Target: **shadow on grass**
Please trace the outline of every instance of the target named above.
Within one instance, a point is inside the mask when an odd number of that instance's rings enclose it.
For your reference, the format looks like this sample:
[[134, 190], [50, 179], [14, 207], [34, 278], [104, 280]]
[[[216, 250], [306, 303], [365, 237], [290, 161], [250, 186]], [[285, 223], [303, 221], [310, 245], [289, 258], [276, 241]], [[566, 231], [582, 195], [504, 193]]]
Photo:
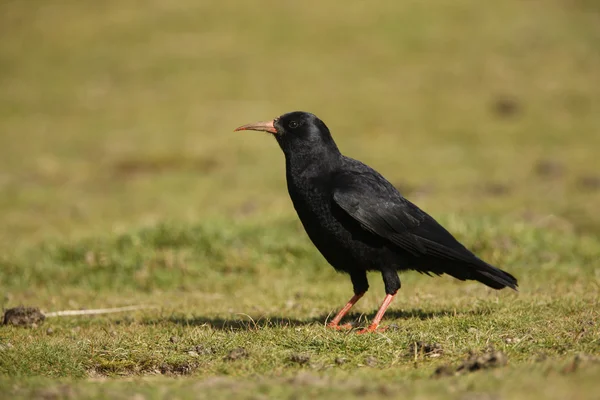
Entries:
[[[149, 324], [162, 323], [170, 323], [188, 326], [209, 326], [213, 329], [230, 331], [249, 330], [256, 330], [266, 328], [283, 328], [304, 326], [311, 325], [324, 325], [333, 318], [334, 314], [324, 314], [317, 317], [302, 319], [297, 319], [278, 316], [271, 316], [265, 315], [254, 318], [248, 315], [245, 319], [228, 319], [216, 317], [211, 317], [197, 316], [189, 318], [185, 317], [173, 316], [158, 320], [154, 319], [145, 321]], [[442, 317], [458, 317], [468, 315], [485, 315], [489, 314], [489, 310], [485, 309], [461, 311], [451, 310], [425, 311], [418, 309], [413, 309], [409, 310], [389, 310], [386, 314], [382, 324], [391, 323], [398, 320], [404, 320], [415, 319], [424, 320]], [[366, 326], [374, 318], [376, 311], [371, 312], [373, 313], [364, 314], [351, 313], [344, 318], [344, 322], [351, 322], [355, 327]]]

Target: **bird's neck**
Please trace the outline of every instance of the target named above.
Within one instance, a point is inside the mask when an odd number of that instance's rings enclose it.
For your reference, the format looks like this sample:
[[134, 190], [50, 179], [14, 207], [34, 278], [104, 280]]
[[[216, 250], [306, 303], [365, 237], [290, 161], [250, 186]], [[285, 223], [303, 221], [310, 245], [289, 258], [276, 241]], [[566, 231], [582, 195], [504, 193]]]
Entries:
[[303, 151], [303, 149], [296, 149], [292, 152], [285, 152], [286, 164], [288, 174], [298, 177], [311, 177], [319, 175], [324, 175], [337, 169], [342, 161], [342, 156], [337, 147], [334, 149], [323, 148], [318, 150], [314, 149]]

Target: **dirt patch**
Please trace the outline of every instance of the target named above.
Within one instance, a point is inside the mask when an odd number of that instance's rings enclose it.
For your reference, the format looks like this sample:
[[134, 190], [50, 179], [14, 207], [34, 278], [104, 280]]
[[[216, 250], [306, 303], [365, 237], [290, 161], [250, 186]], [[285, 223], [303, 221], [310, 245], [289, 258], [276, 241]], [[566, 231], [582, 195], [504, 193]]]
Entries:
[[581, 191], [596, 191], [600, 190], [600, 175], [583, 175], [578, 178], [577, 184]]
[[442, 346], [437, 343], [428, 343], [420, 341], [416, 341], [418, 342], [411, 343], [408, 348], [408, 355], [413, 357], [422, 356], [433, 358], [440, 357], [443, 352]]
[[536, 175], [543, 178], [552, 179], [556, 179], [562, 177], [564, 174], [566, 169], [564, 165], [558, 161], [554, 160], [539, 160], [534, 167], [534, 171]]
[[334, 361], [337, 365], [342, 365], [346, 363], [347, 361], [347, 359], [343, 357], [336, 357]]
[[465, 361], [460, 365], [458, 367], [456, 371], [459, 373], [464, 373], [473, 372], [482, 369], [494, 368], [506, 365], [507, 363], [507, 356], [502, 352], [491, 349], [481, 354], [473, 354]]
[[225, 361], [233, 361], [245, 358], [247, 358], [249, 355], [248, 351], [244, 348], [242, 347], [241, 347], [231, 350], [224, 358]]
[[493, 100], [491, 109], [493, 113], [497, 116], [501, 118], [510, 118], [518, 116], [522, 111], [522, 106], [518, 99], [511, 96], [502, 95], [498, 96]]
[[26, 307], [21, 306], [5, 310], [3, 321], [4, 325], [8, 325], [30, 327], [35, 327], [39, 324], [43, 323], [45, 319], [45, 315], [36, 307]]
[[214, 349], [210, 347], [207, 347], [203, 345], [197, 345], [188, 349], [186, 352], [188, 355], [198, 357], [196, 356], [205, 355], [210, 355], [215, 353]]
[[190, 375], [198, 368], [198, 364], [196, 362], [184, 361], [185, 362], [169, 363], [162, 363], [159, 367], [159, 371], [164, 375]]
[[503, 183], [497, 182], [485, 182], [477, 187], [477, 191], [483, 195], [495, 197], [505, 196], [511, 193], [512, 189], [509, 185]]
[[301, 365], [303, 365], [307, 364], [310, 360], [310, 356], [306, 354], [292, 354], [290, 357], [290, 362]]
[[460, 375], [484, 369], [488, 369], [500, 367], [506, 365], [508, 360], [506, 356], [503, 352], [494, 350], [493, 347], [484, 352], [476, 354], [472, 354], [464, 361], [457, 366], [445, 365], [437, 368], [432, 377], [438, 377]]

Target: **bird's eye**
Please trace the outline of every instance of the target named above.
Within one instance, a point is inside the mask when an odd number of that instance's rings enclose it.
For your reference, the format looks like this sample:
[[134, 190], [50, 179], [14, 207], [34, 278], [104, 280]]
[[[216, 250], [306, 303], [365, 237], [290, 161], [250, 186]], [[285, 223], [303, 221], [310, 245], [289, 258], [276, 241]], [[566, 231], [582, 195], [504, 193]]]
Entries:
[[294, 129], [298, 127], [299, 125], [300, 124], [296, 121], [292, 120], [293, 121], [290, 121], [288, 125], [290, 127], [288, 128]]

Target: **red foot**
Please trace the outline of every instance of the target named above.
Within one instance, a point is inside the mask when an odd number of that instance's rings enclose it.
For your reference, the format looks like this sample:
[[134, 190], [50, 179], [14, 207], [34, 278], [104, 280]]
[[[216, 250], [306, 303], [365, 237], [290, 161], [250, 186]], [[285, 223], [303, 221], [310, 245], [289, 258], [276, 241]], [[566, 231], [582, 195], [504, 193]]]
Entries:
[[330, 323], [326, 326], [329, 328], [337, 330], [350, 330], [354, 327], [349, 323], [347, 323], [342, 325]]
[[378, 324], [371, 324], [369, 327], [356, 332], [358, 334], [375, 333], [379, 332], [383, 332], [388, 329], [386, 328], [388, 327], [379, 327]]

